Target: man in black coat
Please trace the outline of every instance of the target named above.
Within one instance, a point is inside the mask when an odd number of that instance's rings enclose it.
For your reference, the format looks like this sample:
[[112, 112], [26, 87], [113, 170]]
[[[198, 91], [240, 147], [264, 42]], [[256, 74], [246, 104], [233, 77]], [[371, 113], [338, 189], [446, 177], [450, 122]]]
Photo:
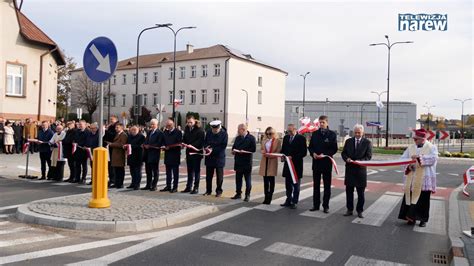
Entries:
[[171, 118], [169, 118], [166, 123], [166, 128], [164, 132], [164, 141], [165, 157], [164, 162], [166, 170], [166, 187], [160, 190], [161, 192], [168, 191], [171, 193], [177, 192], [178, 185], [179, 179], [179, 168], [181, 157], [181, 145], [177, 145], [182, 143], [182, 132], [175, 128], [174, 120]]
[[281, 159], [284, 163], [283, 174], [282, 174], [285, 178], [286, 194], [287, 198], [284, 204], [280, 205], [284, 207], [289, 207], [292, 209], [296, 209], [299, 198], [301, 180], [303, 177], [303, 158], [307, 155], [307, 151], [306, 138], [298, 133], [296, 128], [294, 124], [289, 124], [287, 128], [288, 133], [283, 140], [281, 152], [287, 156], [292, 160], [295, 170], [298, 181], [297, 184], [293, 182], [290, 171], [289, 166], [284, 158]]
[[353, 164], [352, 161], [359, 160], [371, 160], [372, 156], [372, 146], [371, 141], [363, 137], [364, 131], [364, 127], [357, 123], [354, 127], [354, 137], [346, 140], [342, 153], [342, 159], [346, 162], [345, 175], [346, 195], [346, 201], [347, 211], [343, 216], [352, 216], [354, 207], [353, 200], [354, 187], [357, 190], [358, 198], [356, 209], [359, 218], [363, 218], [363, 208], [365, 200], [364, 192], [367, 185], [367, 169], [366, 167]]
[[[104, 147], [109, 143], [113, 143], [117, 133], [116, 130], [116, 126], [119, 122], [118, 121], [118, 117], [112, 114], [109, 118], [109, 124], [106, 129], [103, 138], [103, 143]], [[110, 163], [112, 160], [112, 148], [109, 148], [108, 151], [110, 161], [108, 165], [109, 182], [108, 186], [111, 187], [115, 187], [115, 179], [114, 170]]]
[[142, 148], [143, 143], [144, 145], [145, 138], [139, 131], [138, 126], [132, 126], [129, 130], [128, 141], [127, 139], [127, 144], [131, 146], [131, 154], [127, 156], [127, 163], [129, 166], [132, 179], [131, 185], [126, 188], [137, 190], [141, 187], [140, 186], [142, 176], [141, 171], [142, 173], [142, 166], [143, 162], [142, 155], [143, 155]]
[[221, 197], [223, 190], [222, 191], [223, 177], [223, 171], [225, 164], [225, 153], [228, 141], [228, 136], [227, 132], [221, 125], [221, 121], [216, 120], [211, 122], [210, 121], [211, 130], [208, 130], [206, 134], [204, 143], [204, 147], [211, 151], [209, 155], [205, 157], [206, 173], [206, 191], [203, 195], [211, 195], [212, 191], [212, 180], [215, 171], [216, 174], [216, 197]]
[[14, 152], [17, 152], [15, 153], [20, 154], [22, 151], [22, 137], [23, 127], [20, 123], [20, 121], [15, 121], [12, 127], [14, 131], [14, 135], [15, 147]]
[[88, 170], [87, 161], [87, 154], [85, 149], [88, 135], [89, 135], [89, 131], [86, 128], [86, 121], [80, 119], [78, 126], [73, 142], [77, 145], [74, 153], [73, 154], [74, 166], [75, 170], [74, 179], [71, 183], [77, 183], [86, 184], [86, 178]]
[[[185, 193], [191, 192], [191, 194], [197, 194], [199, 191], [200, 176], [202, 156], [200, 153], [196, 154], [189, 154], [192, 153], [196, 153], [196, 151], [190, 148], [186, 148], [186, 159], [187, 171], [188, 175], [186, 187], [182, 192]], [[204, 141], [205, 135], [204, 131], [197, 123], [197, 122], [192, 115], [187, 117], [187, 125], [184, 130], [183, 143], [193, 146], [198, 149], [202, 149]], [[194, 184], [194, 186], [191, 191], [191, 189]]]
[[0, 117], [0, 154], [4, 152], [5, 152], [4, 149], [4, 126], [5, 122], [3, 117]]
[[157, 191], [157, 186], [159, 175], [159, 163], [161, 152], [160, 148], [163, 144], [163, 139], [164, 137], [163, 132], [158, 129], [158, 119], [151, 119], [150, 124], [150, 130], [147, 134], [145, 141], [143, 145], [144, 150], [144, 154], [143, 159], [145, 163], [145, 167], [147, 179], [146, 186], [141, 190]]
[[324, 115], [319, 117], [320, 128], [317, 131], [313, 132], [308, 148], [310, 155], [313, 159], [312, 165], [313, 175], [313, 207], [309, 211], [317, 211], [320, 207], [320, 189], [321, 175], [323, 179], [324, 190], [322, 207], [325, 213], [329, 213], [329, 202], [331, 194], [331, 181], [332, 169], [333, 167], [330, 158], [325, 157], [325, 155], [332, 157], [338, 150], [336, 133], [328, 129], [328, 117]]
[[[49, 128], [49, 124], [47, 121], [43, 121], [41, 130], [38, 133], [39, 148], [39, 152], [41, 163], [41, 180], [45, 180], [47, 175], [49, 180], [51, 179], [49, 171], [51, 166], [51, 148], [49, 142], [55, 133]], [[48, 174], [46, 175], [46, 164], [48, 167]]]
[[251, 177], [253, 158], [253, 154], [256, 150], [256, 141], [254, 136], [249, 133], [245, 124], [239, 124], [238, 127], [238, 135], [235, 139], [232, 148], [232, 153], [234, 156], [234, 169], [236, 172], [236, 195], [231, 199], [241, 199], [243, 176], [245, 179], [246, 187], [245, 192], [245, 196], [244, 201], [248, 202], [250, 199], [250, 194], [252, 186], [251, 183]]
[[72, 145], [74, 141], [76, 132], [77, 130], [75, 126], [75, 122], [70, 120], [67, 124], [66, 131], [66, 135], [62, 142], [63, 146], [63, 155], [66, 160], [67, 158], [67, 161], [69, 169], [69, 174], [70, 172], [69, 178], [64, 182], [72, 182], [74, 181], [75, 173], [75, 166], [72, 153]]
[[[90, 125], [90, 129], [89, 132], [87, 136], [85, 147], [89, 149], [90, 149], [91, 155], [92, 158], [93, 152], [93, 150], [99, 146], [99, 138], [98, 125], [97, 123], [93, 123]], [[93, 169], [93, 161], [91, 158], [90, 162], [91, 169]], [[88, 184], [88, 185], [92, 185], [92, 177], [91, 180]]]

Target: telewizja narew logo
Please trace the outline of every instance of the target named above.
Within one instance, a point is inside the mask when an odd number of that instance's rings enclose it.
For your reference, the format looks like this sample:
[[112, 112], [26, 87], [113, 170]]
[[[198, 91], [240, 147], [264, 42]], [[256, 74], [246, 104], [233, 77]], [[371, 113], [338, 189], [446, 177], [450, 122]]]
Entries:
[[406, 14], [398, 14], [398, 31], [416, 31], [420, 30], [427, 31], [447, 31], [447, 14]]

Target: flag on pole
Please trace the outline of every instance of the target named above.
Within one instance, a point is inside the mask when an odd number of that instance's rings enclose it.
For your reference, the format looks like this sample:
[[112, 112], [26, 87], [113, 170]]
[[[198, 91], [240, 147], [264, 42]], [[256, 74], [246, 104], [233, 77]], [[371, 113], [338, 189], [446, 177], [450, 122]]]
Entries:
[[376, 106], [380, 109], [382, 109], [384, 106], [382, 102], [383, 101], [376, 101]]
[[182, 99], [174, 99], [174, 103], [173, 101], [174, 105], [175, 109], [176, 108], [182, 103]]

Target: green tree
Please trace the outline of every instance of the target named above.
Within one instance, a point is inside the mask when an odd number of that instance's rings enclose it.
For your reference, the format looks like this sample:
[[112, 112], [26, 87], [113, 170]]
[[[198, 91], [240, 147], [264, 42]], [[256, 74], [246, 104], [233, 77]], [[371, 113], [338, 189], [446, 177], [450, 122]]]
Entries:
[[[147, 107], [142, 106], [141, 109], [141, 115], [138, 116], [138, 124], [140, 125], [144, 125], [152, 119], [151, 112], [152, 111], [146, 108]], [[132, 107], [129, 110], [130, 116], [133, 120], [135, 117], [134, 108]]]

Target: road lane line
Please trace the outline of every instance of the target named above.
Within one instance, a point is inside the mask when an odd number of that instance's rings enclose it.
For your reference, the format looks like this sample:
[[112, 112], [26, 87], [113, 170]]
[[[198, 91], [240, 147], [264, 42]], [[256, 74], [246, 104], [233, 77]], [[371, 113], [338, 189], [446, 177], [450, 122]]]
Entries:
[[354, 223], [375, 226], [381, 226], [386, 219], [390, 214], [402, 198], [400, 196], [396, 196], [387, 194], [384, 194], [379, 198], [371, 205], [369, 207], [364, 213], [364, 218], [356, 218], [351, 222]]
[[[328, 213], [327, 214], [321, 211], [316, 211], [312, 212], [310, 211], [306, 211], [300, 214], [300, 215], [309, 217], [320, 218], [326, 218], [346, 206], [346, 196], [345, 192], [339, 194], [333, 198], [330, 199], [330, 212]], [[357, 193], [354, 193], [354, 200], [357, 200]]]
[[204, 236], [202, 236], [202, 238], [229, 244], [234, 245], [245, 247], [250, 245], [260, 240], [260, 238], [257, 238], [249, 236], [238, 234], [230, 233], [222, 231], [216, 231], [214, 232]]
[[430, 204], [429, 217], [430, 217], [429, 222], [426, 223], [426, 227], [414, 226], [413, 230], [417, 232], [434, 234], [441, 235], [446, 235], [446, 218], [445, 201], [437, 200], [430, 200]]
[[25, 244], [28, 244], [50, 240], [60, 239], [66, 237], [58, 234], [52, 234], [54, 235], [49, 235], [39, 236], [24, 238], [10, 240], [4, 241], [0, 241], [0, 247], [7, 247]]
[[323, 250], [315, 248], [308, 247], [296, 245], [281, 242], [277, 242], [264, 249], [265, 251], [273, 253], [305, 259], [315, 261], [321, 262], [325, 262], [332, 253], [331, 251]]
[[10, 214], [0, 214], [0, 218], [7, 218], [11, 216]]
[[456, 177], [460, 175], [458, 174], [452, 173], [448, 173], [448, 175], [455, 176], [456, 176]]
[[404, 264], [393, 262], [381, 260], [371, 259], [352, 255], [346, 262], [344, 265], [346, 266], [361, 265], [381, 266], [404, 266], [409, 264]]
[[26, 227], [16, 227], [18, 228], [14, 228], [7, 230], [0, 230], [0, 235], [14, 233], [27, 231], [34, 230], [34, 228]]

